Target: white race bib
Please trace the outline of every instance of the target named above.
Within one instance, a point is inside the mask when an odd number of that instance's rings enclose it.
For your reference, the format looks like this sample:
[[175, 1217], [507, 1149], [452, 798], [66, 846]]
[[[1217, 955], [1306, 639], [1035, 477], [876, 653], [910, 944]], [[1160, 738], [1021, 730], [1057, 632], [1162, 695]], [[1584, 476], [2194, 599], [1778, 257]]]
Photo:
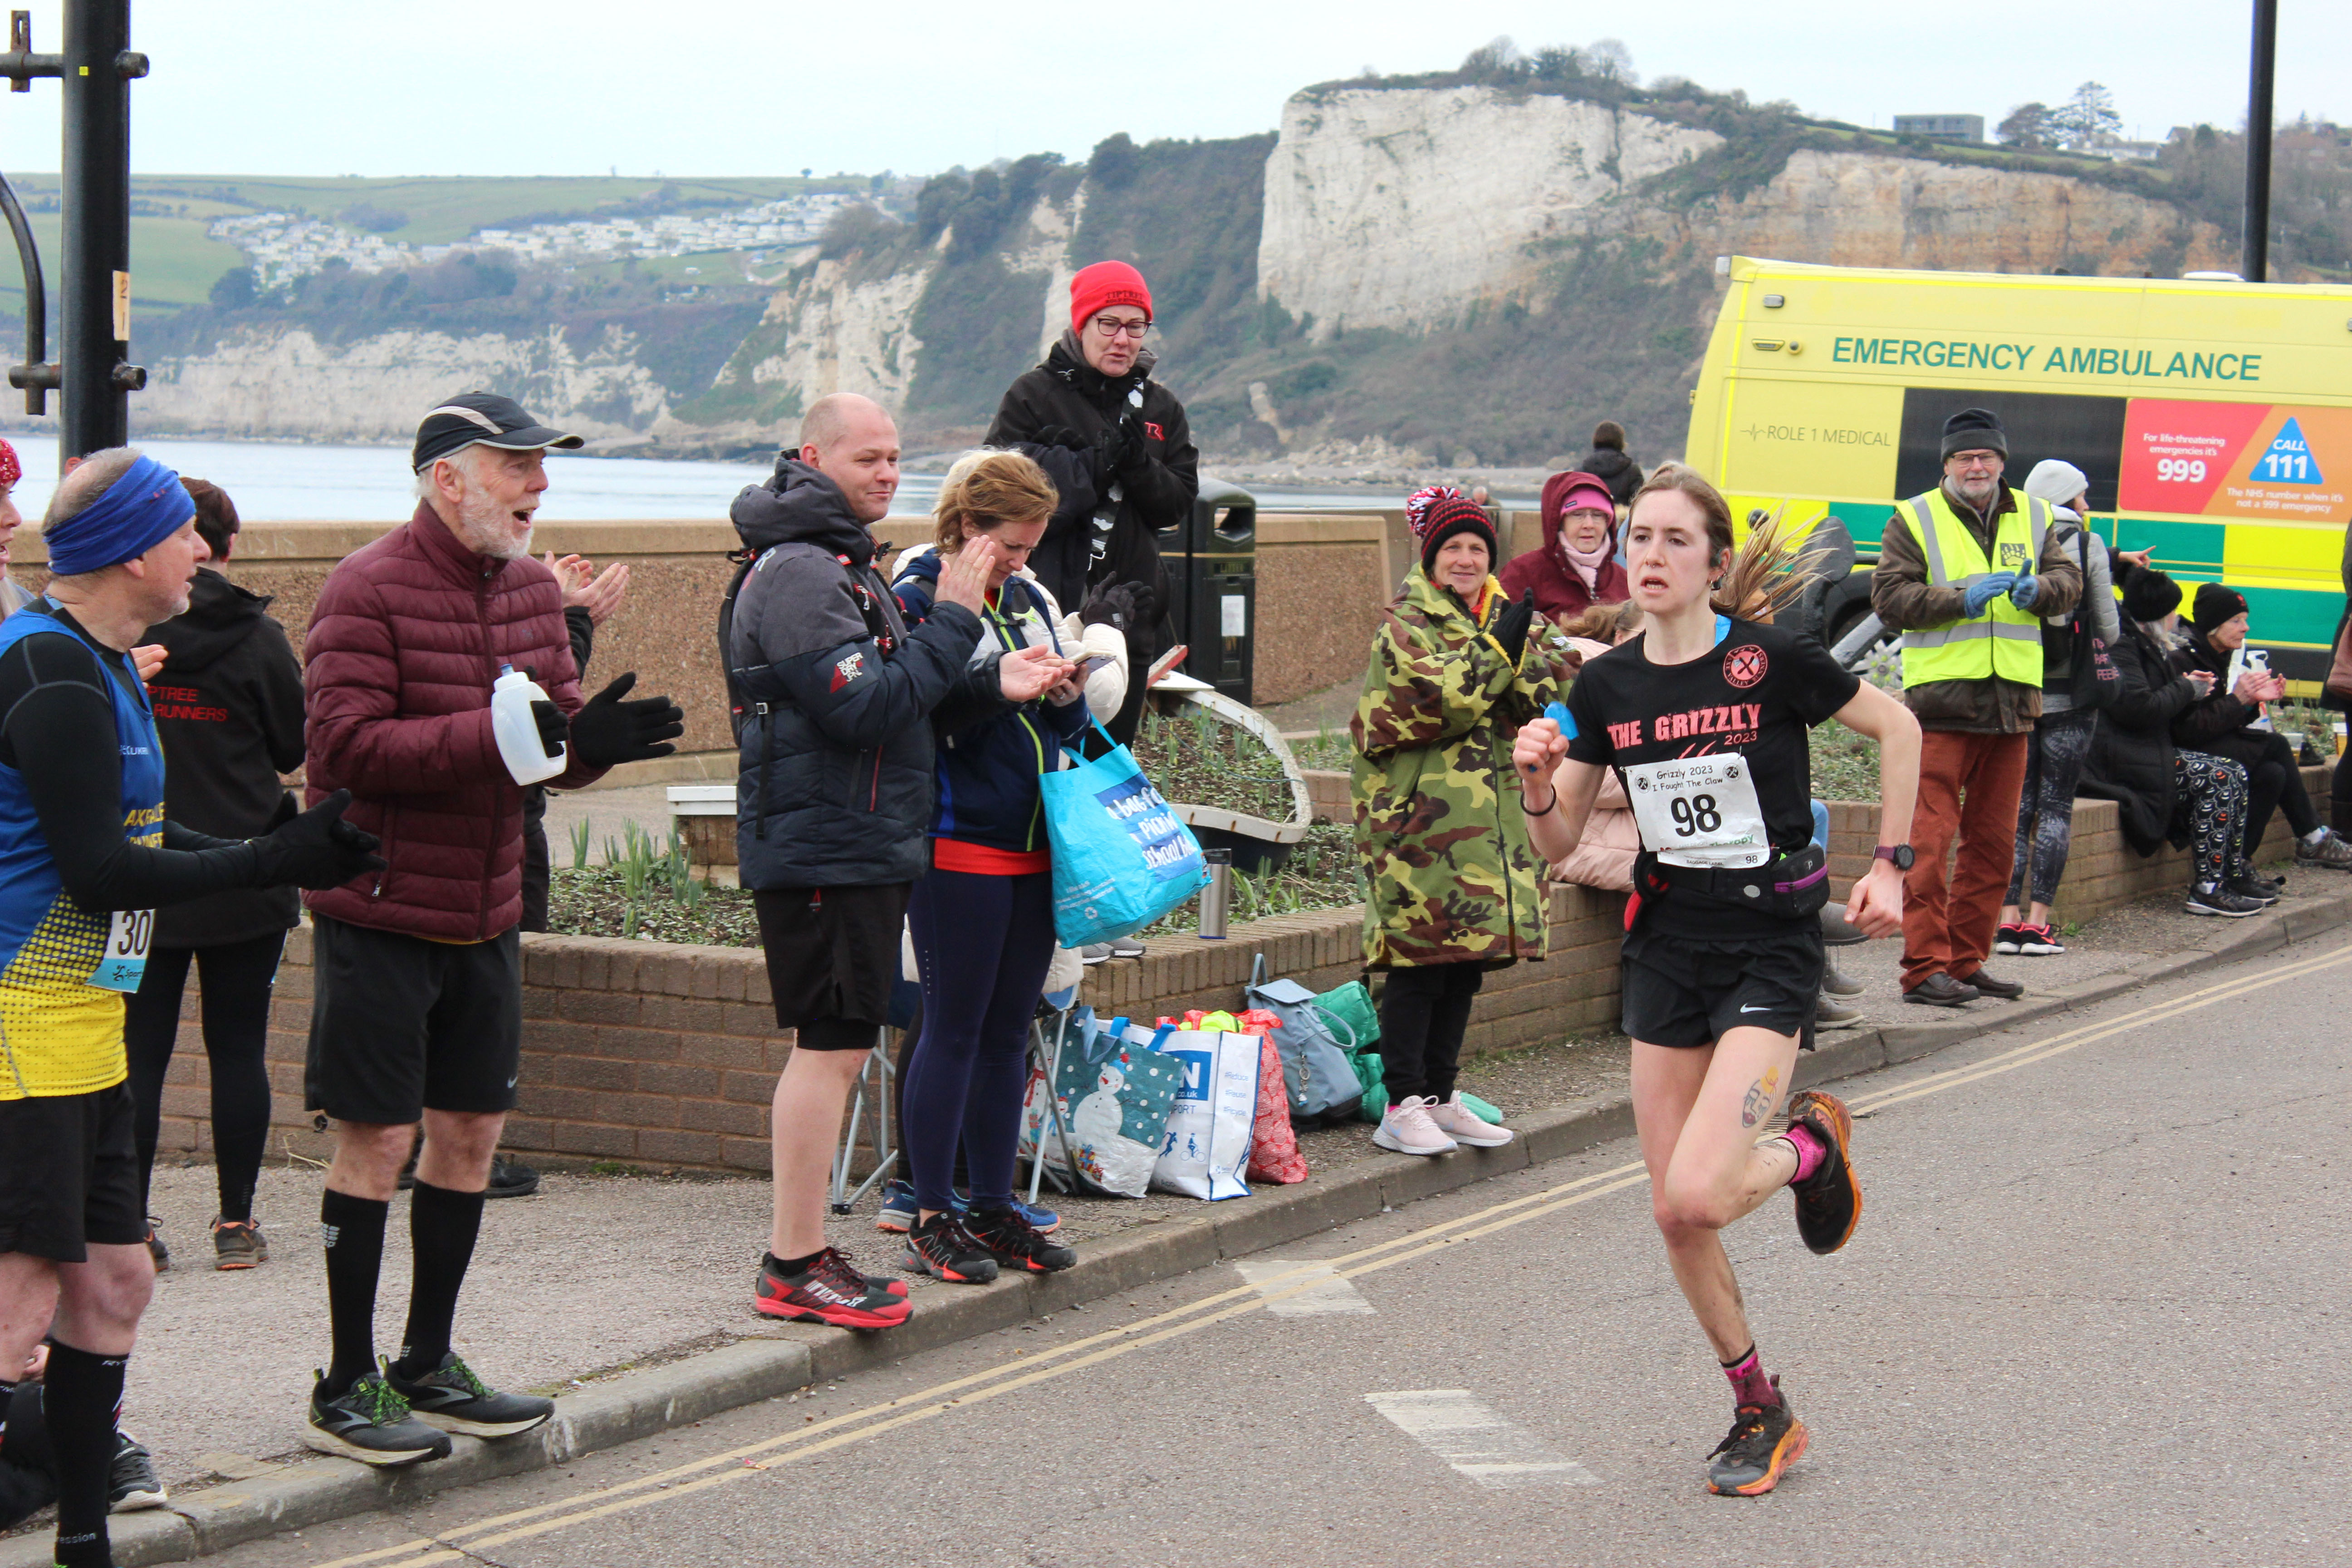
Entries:
[[1667, 864], [1694, 868], [1747, 868], [1766, 865], [1773, 856], [1748, 760], [1738, 752], [1650, 763], [1623, 770], [1625, 787], [1644, 847]]
[[140, 987], [152, 940], [154, 914], [153, 910], [112, 911], [104, 952], [86, 983], [96, 987], [123, 993], [136, 992]]

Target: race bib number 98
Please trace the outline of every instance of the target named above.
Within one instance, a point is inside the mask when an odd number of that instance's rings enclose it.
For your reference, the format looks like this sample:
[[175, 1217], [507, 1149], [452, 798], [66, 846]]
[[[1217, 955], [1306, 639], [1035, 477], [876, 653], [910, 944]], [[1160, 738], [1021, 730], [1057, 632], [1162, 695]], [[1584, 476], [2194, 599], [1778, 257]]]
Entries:
[[1623, 771], [1626, 789], [1644, 847], [1668, 864], [1695, 868], [1747, 868], [1764, 865], [1773, 857], [1747, 758], [1737, 752], [1641, 764]]

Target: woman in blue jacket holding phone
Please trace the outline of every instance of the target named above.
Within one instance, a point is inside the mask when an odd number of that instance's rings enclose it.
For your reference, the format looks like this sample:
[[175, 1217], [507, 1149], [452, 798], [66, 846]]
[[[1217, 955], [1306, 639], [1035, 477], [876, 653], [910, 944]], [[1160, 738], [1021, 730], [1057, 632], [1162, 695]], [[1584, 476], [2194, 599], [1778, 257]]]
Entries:
[[[922, 1029], [905, 1067], [903, 1130], [919, 1216], [907, 1234], [908, 1262], [949, 1281], [984, 1283], [1004, 1268], [1043, 1272], [1070, 1268], [1076, 1255], [1042, 1234], [1012, 1198], [1029, 1028], [1055, 946], [1050, 853], [1040, 779], [1062, 765], [1062, 747], [1091, 725], [1081, 666], [1074, 659], [1044, 697], [938, 738], [932, 868], [917, 882], [908, 912], [924, 992]], [[1057, 498], [1037, 463], [1017, 452], [984, 448], [962, 457], [947, 474], [935, 507], [937, 542], [902, 563], [892, 587], [910, 626], [927, 617], [942, 565], [971, 539], [985, 536], [997, 551], [976, 658], [1034, 647], [1065, 647], [1050, 599], [1019, 571], [1044, 535]], [[968, 1212], [959, 1215], [951, 1184], [960, 1140], [971, 1182]]]

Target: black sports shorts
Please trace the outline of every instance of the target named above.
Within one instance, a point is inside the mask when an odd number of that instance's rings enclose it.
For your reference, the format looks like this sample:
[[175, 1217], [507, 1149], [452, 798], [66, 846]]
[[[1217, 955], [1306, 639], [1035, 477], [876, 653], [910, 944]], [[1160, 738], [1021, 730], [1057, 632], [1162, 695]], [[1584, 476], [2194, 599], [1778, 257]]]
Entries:
[[89, 1093], [0, 1100], [0, 1253], [22, 1253], [62, 1263], [87, 1263], [89, 1245], [133, 1246], [144, 1242], [146, 1230], [134, 1134], [134, 1103], [127, 1082]]
[[306, 1106], [342, 1121], [389, 1125], [415, 1124], [425, 1109], [467, 1113], [504, 1112], [516, 1105], [521, 1028], [521, 982], [519, 928], [478, 943], [448, 943], [314, 916], [314, 995], [305, 1076]]
[[[816, 1020], [837, 1019], [880, 1027], [888, 1020], [891, 991], [901, 969], [901, 940], [912, 884], [901, 883], [877, 886], [756, 890], [754, 900], [778, 1025], [795, 1028]], [[809, 1049], [852, 1048], [846, 1037], [839, 1043], [822, 1036], [803, 1041]], [[871, 1037], [856, 1041], [856, 1048], [871, 1048]]]
[[1623, 949], [1622, 1027], [1633, 1038], [1665, 1047], [1694, 1047], [1710, 1045], [1734, 1026], [1759, 1026], [1798, 1037], [1802, 1050], [1814, 1047], [1814, 1019], [1824, 966], [1824, 951], [1819, 922], [1809, 917], [1788, 923], [1786, 931], [1758, 937], [1694, 938], [1653, 929], [1645, 918], [1627, 938]]

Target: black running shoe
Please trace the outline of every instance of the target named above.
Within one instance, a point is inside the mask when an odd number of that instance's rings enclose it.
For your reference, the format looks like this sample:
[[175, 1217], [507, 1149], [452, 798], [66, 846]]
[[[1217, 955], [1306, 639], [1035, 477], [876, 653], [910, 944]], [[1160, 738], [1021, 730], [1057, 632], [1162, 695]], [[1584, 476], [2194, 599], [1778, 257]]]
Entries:
[[2283, 896], [2284, 889], [2281, 886], [2249, 871], [2227, 882], [2227, 890], [2240, 898], [2267, 905], [2277, 902]]
[[486, 1200], [532, 1195], [538, 1191], [541, 1184], [541, 1173], [535, 1169], [495, 1153], [484, 1193]]
[[995, 1257], [969, 1234], [958, 1215], [949, 1211], [936, 1214], [928, 1221], [919, 1221], [907, 1233], [906, 1255], [908, 1265], [950, 1282], [987, 1283], [996, 1279], [1000, 1268]]
[[110, 1512], [126, 1512], [161, 1507], [168, 1499], [168, 1491], [161, 1481], [149, 1452], [130, 1434], [118, 1430], [116, 1448], [110, 1466], [109, 1487]]
[[435, 1370], [413, 1380], [399, 1373], [394, 1363], [386, 1363], [384, 1375], [393, 1391], [411, 1406], [416, 1420], [441, 1430], [488, 1438], [501, 1438], [527, 1432], [551, 1419], [555, 1407], [552, 1399], [531, 1395], [504, 1394], [488, 1387], [453, 1351], [446, 1353]]
[[1034, 1226], [1015, 1208], [988, 1210], [975, 1209], [965, 1219], [967, 1233], [1003, 1268], [1041, 1273], [1065, 1270], [1074, 1266], [1077, 1256], [1073, 1248], [1055, 1242]]
[[[1782, 1395], [1780, 1403], [1770, 1406], [1740, 1405], [1729, 1433], [1710, 1456], [1708, 1491], [1720, 1496], [1760, 1496], [1773, 1489], [1783, 1472], [1806, 1452], [1809, 1434]], [[1777, 1391], [1779, 1378], [1772, 1379]]]
[[900, 1280], [864, 1276], [835, 1247], [823, 1249], [806, 1270], [786, 1274], [772, 1255], [764, 1256], [755, 1289], [755, 1310], [761, 1314], [789, 1321], [819, 1322], [850, 1329], [875, 1330], [897, 1327], [912, 1314]]
[[1824, 1145], [1823, 1159], [1810, 1176], [1791, 1185], [1801, 1236], [1812, 1252], [1824, 1256], [1841, 1249], [1851, 1237], [1863, 1209], [1863, 1197], [1849, 1158], [1852, 1116], [1846, 1106], [1834, 1096], [1817, 1090], [1805, 1090], [1793, 1097], [1789, 1105], [1789, 1124], [1807, 1126]]
[[398, 1467], [448, 1456], [452, 1449], [447, 1435], [413, 1417], [408, 1404], [383, 1377], [373, 1372], [361, 1377], [342, 1395], [328, 1398], [321, 1372], [301, 1440], [311, 1449], [380, 1467]]

